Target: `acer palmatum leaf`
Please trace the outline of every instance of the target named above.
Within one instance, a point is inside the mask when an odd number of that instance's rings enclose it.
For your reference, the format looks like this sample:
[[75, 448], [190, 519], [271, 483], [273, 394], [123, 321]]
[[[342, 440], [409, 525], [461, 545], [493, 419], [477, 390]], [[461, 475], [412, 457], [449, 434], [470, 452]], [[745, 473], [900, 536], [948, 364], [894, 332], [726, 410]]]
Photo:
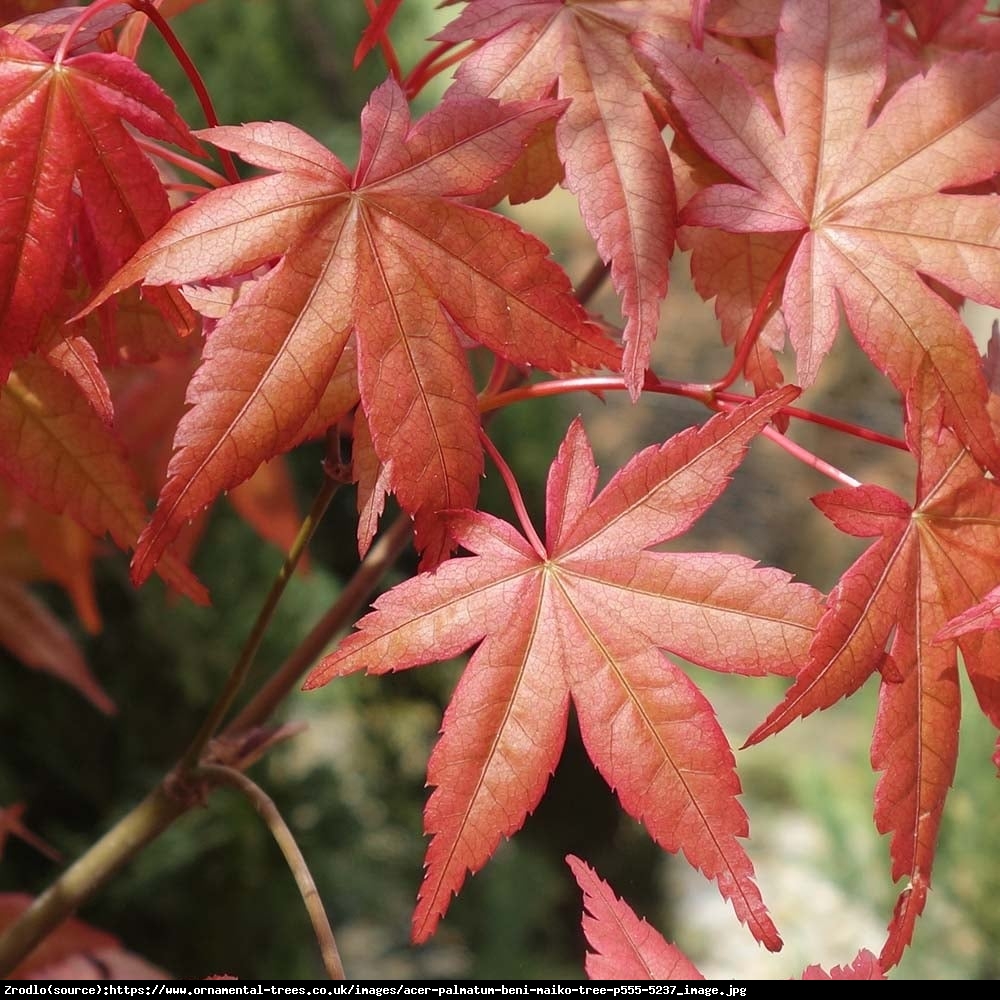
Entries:
[[677, 947], [669, 943], [644, 920], [639, 918], [587, 864], [572, 856], [567, 856], [567, 861], [584, 896], [583, 930], [591, 950], [586, 954], [585, 969], [589, 980], [703, 980], [704, 976]]
[[[955, 0], [951, 3], [942, 3], [937, 0], [901, 0], [900, 5], [905, 11], [921, 46], [920, 54], [934, 58], [936, 50], [950, 49], [954, 50], [985, 49], [1000, 50], [1000, 26], [994, 14], [984, 9], [986, 0]], [[906, 22], [895, 25], [897, 48], [906, 57], [913, 58], [912, 36], [906, 30]]]
[[[584, 895], [585, 909], [582, 926], [591, 951], [586, 954], [585, 967], [589, 980], [704, 980], [704, 976], [679, 948], [667, 942], [658, 932], [642, 919], [586, 864], [573, 856], [567, 856], [567, 861]], [[886, 979], [872, 952], [862, 949], [850, 966], [835, 966], [829, 974], [816, 965], [806, 967], [802, 980], [825, 979]]]
[[[79, 17], [81, 6], [71, 6], [61, 0], [6, 0], [0, 4], [0, 24], [4, 31], [34, 45], [48, 54], [54, 54], [65, 34]], [[92, 46], [102, 32], [111, 30], [132, 12], [132, 8], [125, 2], [106, 8], [91, 17], [74, 33], [69, 52], [73, 54], [88, 46]]]
[[992, 630], [1000, 628], [1000, 585], [987, 593], [981, 601], [953, 619], [936, 636], [937, 641], [952, 639], [971, 632]]
[[926, 901], [939, 824], [956, 763], [960, 712], [957, 653], [960, 649], [978, 700], [995, 725], [1000, 725], [1000, 690], [997, 683], [1000, 634], [944, 632], [947, 623], [981, 601], [1000, 574], [1000, 486], [984, 472], [942, 420], [939, 382], [930, 367], [923, 367], [907, 400], [907, 442], [918, 463], [916, 501], [913, 506], [877, 485], [835, 490], [813, 501], [843, 532], [878, 539], [843, 575], [818, 626], [807, 663], [781, 703], [747, 740], [750, 745], [807, 715], [855, 692], [874, 671], [883, 673], [872, 751], [872, 766], [883, 772], [875, 792], [875, 821], [881, 833], [891, 833], [892, 879], [909, 876], [910, 884], [902, 893], [879, 961], [885, 970], [897, 964]]
[[635, 44], [649, 72], [658, 80], [696, 143], [738, 182], [712, 184], [690, 200], [681, 213], [681, 222], [739, 233], [786, 234], [796, 240], [781, 298], [802, 386], [811, 384], [837, 333], [839, 299], [854, 335], [873, 361], [905, 395], [922, 364], [932, 366], [943, 388], [945, 419], [981, 463], [1000, 474], [1000, 452], [986, 410], [986, 388], [973, 339], [953, 308], [922, 279], [930, 276], [958, 293], [995, 306], [1000, 305], [1000, 205], [995, 197], [941, 193], [992, 177], [1000, 165], [1000, 55], [969, 54], [945, 59], [901, 86], [871, 122], [885, 82], [887, 43], [878, 0], [786, 0], [782, 10], [774, 83], [782, 122], [776, 122], [764, 102], [724, 63], [660, 37], [644, 36]]
[[743, 0], [711, 0], [707, 14], [706, 27], [713, 32], [740, 37], [756, 37], [776, 34], [783, 0], [755, 0], [750, 5]]
[[778, 570], [761, 568], [741, 556], [648, 552], [646, 548], [684, 533], [722, 492], [751, 440], [798, 391], [791, 386], [712, 419], [634, 457], [593, 500], [597, 470], [580, 421], [573, 422], [548, 475], [546, 544], [529, 542], [510, 525], [480, 511], [453, 512], [450, 521], [455, 540], [474, 556], [451, 559], [436, 569], [401, 584], [379, 599], [353, 635], [316, 667], [305, 685], [310, 688], [361, 669], [381, 674], [455, 656], [472, 646], [478, 646], [456, 689], [428, 768], [428, 783], [437, 786], [426, 807], [425, 829], [433, 838], [412, 927], [415, 940], [428, 939], [468, 872], [480, 870], [503, 837], [513, 834], [537, 805], [561, 754], [571, 696], [590, 757], [630, 814], [641, 820], [661, 847], [684, 855], [718, 886], [758, 939], [774, 950], [781, 944], [752, 879], [753, 868], [738, 840], [748, 832], [732, 755], [711, 706], [683, 671], [660, 653], [661, 648], [713, 669], [749, 674], [793, 674], [801, 664], [821, 609], [818, 593]]
[[849, 966], [834, 966], [828, 974], [818, 964], [807, 967], [802, 977], [803, 980], [885, 980], [886, 977], [877, 957], [866, 949], [862, 949]]
[[106, 714], [115, 713], [115, 705], [91, 672], [76, 642], [61, 621], [19, 581], [0, 575], [0, 644], [25, 665], [50, 674], [71, 685], [98, 709]]
[[457, 19], [435, 37], [447, 41], [484, 40], [483, 48], [462, 60], [452, 92], [506, 99], [545, 98], [556, 88], [558, 96], [572, 101], [556, 125], [556, 145], [565, 169], [565, 184], [578, 198], [582, 217], [610, 271], [626, 319], [623, 373], [633, 398], [638, 397], [657, 329], [660, 304], [667, 290], [669, 261], [674, 241], [675, 201], [670, 164], [658, 125], [643, 94], [653, 88], [635, 61], [627, 35], [639, 29], [685, 40], [689, 37], [690, 0], [653, 0], [649, 2], [609, 3], [604, 0], [510, 2], [506, 0], [472, 0]]
[[240, 296], [209, 337], [203, 362], [188, 390], [192, 408], [179, 424], [168, 480], [133, 563], [134, 578], [144, 579], [181, 525], [222, 491], [246, 479], [261, 462], [293, 446], [314, 414], [348, 344], [356, 334], [359, 391], [376, 451], [402, 507], [414, 517], [425, 566], [433, 566], [449, 549], [438, 511], [475, 505], [482, 462], [475, 391], [458, 330], [510, 361], [557, 372], [619, 364], [620, 352], [589, 320], [545, 246], [500, 216], [464, 205], [460, 199], [486, 188], [514, 163], [535, 129], [561, 113], [564, 104], [551, 101], [502, 105], [480, 98], [447, 100], [414, 125], [399, 87], [390, 81], [375, 91], [362, 115], [362, 147], [353, 176], [332, 153], [293, 126], [275, 122], [209, 129], [200, 135], [273, 173], [210, 193], [176, 215], [119, 273], [93, 304], [140, 280], [149, 284], [182, 283], [246, 272], [276, 257], [280, 261]]
[[51, 860], [58, 862], [61, 858], [60, 853], [34, 833], [23, 823], [22, 818], [26, 807], [22, 802], [6, 807], [0, 806], [0, 859], [2, 859], [7, 839], [11, 836], [17, 837]]
[[16, 488], [0, 489], [0, 573], [25, 582], [39, 580], [55, 581], [67, 591], [82, 626], [92, 635], [101, 629], [101, 618], [96, 599], [92, 564], [99, 546], [94, 536], [70, 516], [52, 514]]
[[[75, 381], [37, 355], [21, 361], [0, 391], [0, 471], [49, 512], [68, 514], [99, 538], [107, 532], [121, 549], [133, 548], [147, 517], [135, 473], [129, 465], [121, 439], [96, 413]], [[168, 554], [159, 564], [159, 573], [168, 584], [200, 603], [207, 603], [207, 592], [188, 569]]]
[[[49, 55], [29, 43], [0, 31], [0, 170], [3, 174], [4, 196], [0, 203], [0, 308], [3, 334], [0, 340], [0, 384], [15, 361], [35, 346], [42, 322], [60, 297], [64, 273], [69, 261], [74, 225], [87, 228], [87, 272], [93, 282], [103, 283], [169, 216], [169, 202], [155, 168], [138, 146], [129, 127], [198, 154], [199, 148], [168, 97], [131, 61], [115, 54], [88, 53], [64, 59], [57, 67]], [[73, 204], [74, 190], [80, 191], [80, 209]]]
[[[168, 974], [139, 956], [124, 949], [114, 936], [71, 916], [62, 923], [19, 963], [7, 977], [12, 980], [161, 980], [170, 979]], [[0, 933], [4, 932], [20, 918], [33, 902], [32, 897], [21, 893], [0, 893]]]

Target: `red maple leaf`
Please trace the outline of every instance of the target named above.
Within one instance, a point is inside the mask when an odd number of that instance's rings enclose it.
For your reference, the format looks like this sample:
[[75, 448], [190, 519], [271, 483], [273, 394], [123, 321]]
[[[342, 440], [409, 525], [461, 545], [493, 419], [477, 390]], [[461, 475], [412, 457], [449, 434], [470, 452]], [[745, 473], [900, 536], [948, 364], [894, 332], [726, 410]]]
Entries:
[[862, 949], [849, 966], [834, 966], [828, 974], [818, 965], [808, 966], [802, 976], [802, 980], [883, 980], [887, 979], [881, 967], [879, 959], [867, 949]]
[[[136, 981], [163, 980], [171, 978], [166, 972], [124, 948], [114, 936], [71, 916], [62, 923], [36, 948], [9, 973], [10, 980], [129, 980]], [[32, 897], [21, 893], [0, 893], [0, 934], [15, 923], [33, 903]]]
[[[899, 4], [905, 11], [914, 33], [906, 32], [906, 21], [898, 21], [891, 26], [893, 32], [892, 39], [899, 49], [907, 51], [918, 47], [924, 55], [932, 47], [958, 50], [1000, 48], [1000, 26], [995, 17], [985, 10], [986, 0], [955, 0], [951, 3], [942, 3], [937, 0], [899, 0]], [[912, 34], [916, 35], [916, 46]]]
[[579, 420], [572, 425], [550, 471], [547, 490], [547, 544], [542, 543], [524, 518], [527, 539], [493, 516], [473, 511], [454, 512], [450, 521], [455, 540], [475, 556], [453, 559], [383, 595], [352, 636], [312, 672], [307, 688], [359, 670], [381, 674], [451, 657], [474, 645], [478, 646], [451, 700], [428, 770], [428, 783], [437, 787], [426, 807], [425, 828], [433, 837], [412, 930], [418, 942], [429, 937], [468, 872], [482, 868], [502, 837], [514, 833], [538, 803], [562, 751], [571, 697], [589, 755], [630, 814], [640, 820], [665, 850], [680, 851], [730, 898], [739, 917], [772, 950], [781, 944], [752, 879], [752, 866], [737, 838], [748, 834], [732, 755], [711, 706], [682, 670], [658, 652], [661, 648], [713, 669], [748, 674], [795, 672], [819, 614], [818, 595], [780, 570], [760, 568], [743, 557], [718, 554], [649, 552], [647, 548], [683, 534], [721, 493], [752, 438], [798, 391], [789, 386], [638, 454], [595, 498], [598, 471]]
[[95, 596], [92, 566], [97, 543], [93, 536], [72, 517], [55, 515], [33, 502], [21, 491], [0, 485], [0, 574], [25, 582], [44, 580], [56, 581], [68, 592], [82, 625], [89, 633], [97, 633], [101, 627], [101, 618]]
[[169, 217], [167, 197], [154, 166], [139, 147], [128, 127], [198, 153], [199, 148], [169, 98], [131, 61], [115, 54], [87, 53], [55, 61], [52, 55], [13, 35], [0, 31], [0, 167], [5, 192], [0, 204], [0, 313], [4, 318], [0, 350], [0, 384], [14, 363], [37, 344], [43, 320], [51, 314], [62, 293], [64, 277], [76, 234], [86, 271], [93, 284], [100, 285]]
[[908, 399], [907, 441], [918, 462], [916, 500], [913, 506], [880, 486], [839, 489], [813, 500], [843, 532], [878, 540], [846, 571], [832, 594], [811, 646], [808, 663], [777, 707], [747, 741], [754, 744], [800, 718], [853, 693], [876, 670], [883, 674], [872, 751], [872, 766], [884, 772], [875, 791], [875, 820], [880, 832], [891, 833], [892, 879], [908, 875], [911, 883], [902, 893], [880, 961], [885, 969], [897, 963], [926, 900], [938, 829], [957, 759], [960, 700], [956, 654], [960, 649], [980, 705], [995, 724], [1000, 725], [1000, 634], [958, 634], [960, 629], [942, 633], [947, 622], [981, 600], [997, 580], [1000, 545], [1000, 485], [982, 475], [982, 470], [952, 432], [942, 424], [940, 394], [935, 376], [924, 369]]
[[2, 859], [8, 837], [14, 835], [50, 859], [57, 862], [61, 860], [60, 853], [35, 834], [21, 821], [26, 808], [23, 803], [17, 803], [8, 807], [0, 807], [0, 859]]
[[[0, 472], [52, 514], [66, 513], [98, 537], [108, 532], [121, 549], [133, 548], [146, 520], [146, 510], [136, 477], [127, 461], [124, 446], [114, 430], [102, 418], [75, 380], [38, 355], [22, 359], [0, 391]], [[187, 568], [168, 553], [158, 570], [167, 583], [199, 602], [207, 602], [207, 593]]]
[[658, 124], [643, 93], [653, 88], [635, 59], [628, 39], [631, 32], [642, 30], [684, 40], [690, 37], [691, 0], [653, 0], [649, 2], [618, 2], [614, 0], [583, 0], [571, 4], [558, 0], [473, 0], [455, 21], [435, 37], [444, 41], [487, 40], [480, 50], [464, 58], [451, 92], [482, 95], [505, 100], [548, 97], [555, 89], [558, 97], [571, 99], [568, 109], [556, 124], [555, 141], [566, 172], [566, 186], [577, 196], [584, 221], [604, 261], [611, 263], [611, 275], [626, 320], [624, 374], [633, 398], [639, 394], [657, 330], [660, 302], [667, 291], [668, 265], [674, 242], [675, 199], [669, 160]]
[[20, 582], [0, 574], [0, 644], [27, 666], [46, 672], [73, 686], [97, 708], [108, 715], [115, 712], [115, 705], [91, 672], [72, 636], [59, 619]]
[[587, 953], [584, 966], [589, 980], [704, 980], [703, 976], [690, 960], [675, 946], [669, 943], [652, 927], [642, 919], [587, 865], [574, 856], [567, 856], [567, 861], [583, 893], [585, 909], [582, 924], [587, 943], [594, 950]]
[[[582, 925], [588, 944], [593, 950], [586, 955], [585, 966], [589, 980], [704, 980], [704, 976], [679, 948], [667, 942], [658, 932], [642, 919], [586, 864], [573, 856], [567, 856], [567, 861], [583, 893], [585, 909]], [[806, 967], [802, 979], [850, 979], [863, 980], [886, 979], [875, 956], [863, 949], [849, 967], [835, 966], [828, 975], [817, 965]]]
[[360, 394], [376, 450], [403, 508], [416, 518], [417, 542], [429, 566], [447, 554], [447, 541], [437, 511], [475, 505], [482, 463], [476, 396], [459, 329], [509, 361], [556, 371], [618, 363], [619, 352], [588, 319], [544, 245], [499, 216], [461, 203], [463, 198], [484, 190], [511, 166], [536, 128], [558, 115], [564, 106], [553, 101], [502, 105], [483, 99], [450, 99], [413, 126], [403, 94], [391, 80], [376, 90], [363, 114], [361, 155], [353, 176], [335, 155], [292, 126], [274, 122], [206, 130], [202, 136], [275, 173], [206, 195], [178, 214], [113, 278], [96, 303], [139, 280], [158, 285], [243, 273], [278, 257], [278, 263], [243, 293], [208, 338], [204, 361], [188, 389], [192, 408], [179, 425], [169, 475], [152, 522], [140, 541], [133, 570], [136, 580], [144, 579], [180, 526], [222, 491], [246, 479], [261, 462], [293, 446], [311, 420], [355, 331]]
[[996, 197], [941, 192], [990, 179], [1000, 166], [1000, 56], [973, 54], [949, 57], [900, 86], [872, 121], [886, 80], [886, 32], [877, 0], [787, 0], [782, 9], [774, 81], [780, 124], [757, 93], [728, 65], [659, 37], [645, 36], [636, 45], [696, 144], [731, 175], [735, 183], [713, 183], [694, 196], [680, 213], [683, 224], [780, 238], [790, 252], [780, 302], [797, 358], [799, 384], [811, 385], [836, 335], [840, 301], [856, 339], [904, 395], [922, 364], [929, 364], [942, 384], [946, 419], [981, 463], [1000, 473], [1000, 454], [986, 410], [987, 393], [973, 340], [952, 306], [922, 279], [931, 277], [959, 294], [1000, 306], [1000, 202]]

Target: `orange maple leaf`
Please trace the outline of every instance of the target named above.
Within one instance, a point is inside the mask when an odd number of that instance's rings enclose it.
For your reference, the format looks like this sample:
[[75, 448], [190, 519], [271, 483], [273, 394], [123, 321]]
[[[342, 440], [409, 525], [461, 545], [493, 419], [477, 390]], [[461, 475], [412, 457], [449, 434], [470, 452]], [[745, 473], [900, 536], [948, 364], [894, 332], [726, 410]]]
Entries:
[[1000, 474], [1000, 453], [986, 409], [987, 392], [973, 339], [952, 306], [923, 281], [924, 275], [979, 301], [1000, 306], [1000, 205], [995, 197], [942, 192], [990, 178], [1000, 166], [1000, 56], [972, 54], [942, 59], [926, 73], [902, 84], [872, 121], [886, 80], [886, 31], [877, 0], [789, 0], [782, 9], [774, 83], [781, 122], [742, 78], [723, 63], [659, 37], [645, 36], [636, 43], [644, 62], [682, 118], [691, 139], [737, 182], [712, 184], [694, 196], [680, 213], [683, 224], [779, 238], [790, 253], [780, 302], [797, 360], [799, 384], [810, 386], [838, 331], [838, 299], [859, 344], [904, 395], [922, 364], [929, 364], [942, 386], [946, 419], [980, 462]]
[[574, 422], [550, 471], [547, 492], [547, 544], [540, 541], [525, 519], [526, 540], [504, 521], [473, 511], [454, 512], [449, 520], [457, 542], [476, 555], [453, 559], [383, 595], [351, 636], [313, 671], [307, 688], [362, 669], [380, 674], [447, 658], [478, 644], [445, 715], [441, 738], [428, 765], [428, 783], [437, 786], [427, 805], [425, 827], [433, 837], [412, 930], [417, 941], [428, 938], [469, 871], [476, 871], [537, 805], [561, 754], [571, 696], [588, 752], [629, 813], [642, 821], [659, 844], [671, 851], [682, 850], [693, 864], [715, 881], [757, 938], [774, 950], [781, 944], [754, 883], [751, 863], [737, 840], [748, 832], [732, 755], [708, 702], [682, 670], [659, 653], [661, 647], [709, 668], [746, 674], [793, 673], [801, 662], [820, 611], [819, 595], [779, 570], [760, 568], [745, 558], [718, 554], [649, 552], [646, 548], [684, 533], [722, 492], [751, 440], [798, 390], [789, 386], [640, 453], [594, 498], [598, 472], [580, 422]]
[[275, 266], [243, 293], [208, 338], [203, 364], [191, 382], [188, 399], [194, 406], [180, 423], [167, 481], [152, 522], [140, 541], [133, 569], [136, 580], [144, 579], [180, 526], [223, 490], [245, 480], [261, 463], [298, 442], [356, 332], [360, 395], [375, 448], [401, 504], [416, 520], [417, 543], [428, 567], [447, 555], [447, 541], [437, 511], [475, 505], [482, 463], [475, 392], [459, 330], [512, 362], [558, 371], [617, 363], [620, 353], [587, 318], [543, 244], [500, 216], [464, 205], [462, 199], [483, 190], [513, 164], [534, 130], [560, 113], [564, 105], [553, 101], [503, 105], [482, 98], [448, 100], [413, 126], [402, 91], [391, 80], [377, 90], [363, 113], [361, 157], [353, 174], [327, 149], [291, 125], [272, 123], [210, 129], [200, 135], [275, 173], [207, 194], [176, 215], [113, 279], [92, 306], [139, 280], [156, 285], [243, 273], [278, 257]]

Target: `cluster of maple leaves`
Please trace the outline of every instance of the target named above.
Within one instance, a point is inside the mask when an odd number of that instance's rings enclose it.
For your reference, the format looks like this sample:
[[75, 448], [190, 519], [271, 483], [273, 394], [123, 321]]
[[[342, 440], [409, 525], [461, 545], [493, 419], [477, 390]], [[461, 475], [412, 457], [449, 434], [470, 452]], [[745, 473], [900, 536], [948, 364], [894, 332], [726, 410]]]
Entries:
[[[879, 771], [874, 822], [891, 837], [892, 879], [907, 878], [878, 960], [866, 951], [833, 978], [876, 978], [899, 961], [927, 899], [935, 842], [958, 751], [960, 652], [982, 710], [1000, 726], [1000, 516], [997, 358], [983, 360], [956, 310], [964, 297], [1000, 307], [1000, 23], [979, 0], [763, 0], [471, 0], [438, 38], [442, 56], [464, 45], [453, 83], [436, 109], [414, 122], [407, 104], [434, 64], [379, 86], [362, 112], [360, 153], [353, 169], [297, 127], [276, 121], [190, 130], [166, 95], [134, 63], [145, 20], [128, 5], [100, 0], [89, 8], [7, 0], [0, 39], [0, 641], [28, 664], [60, 674], [105, 712], [113, 708], [63, 628], [25, 585], [43, 577], [65, 585], [86, 628], [100, 625], [89, 569], [100, 537], [132, 550], [135, 583], [154, 573], [196, 601], [208, 597], [186, 565], [204, 510], [225, 492], [263, 530], [288, 537], [264, 511], [290, 492], [279, 456], [334, 426], [351, 427], [362, 555], [373, 541], [387, 492], [412, 519], [423, 572], [388, 592], [308, 678], [308, 688], [358, 670], [388, 673], [475, 650], [454, 694], [428, 767], [427, 868], [413, 920], [414, 940], [427, 940], [463, 883], [538, 804], [561, 754], [571, 702], [590, 756], [629, 814], [713, 881], [757, 939], [773, 951], [782, 944], [752, 876], [734, 758], [710, 703], [667, 652], [715, 671], [794, 678], [784, 699], [747, 741], [754, 743], [882, 676], [871, 763]], [[789, 420], [788, 406], [819, 377], [843, 315], [859, 345], [904, 399], [906, 444], [917, 463], [913, 503], [875, 485], [842, 486], [814, 501], [842, 532], [875, 540], [828, 595], [737, 555], [653, 551], [685, 533], [721, 493], [755, 437]], [[647, 372], [674, 245], [691, 251], [692, 270], [755, 397], [737, 405], [721, 383], [699, 391], [718, 414], [630, 460], [595, 497], [599, 475], [582, 424], [572, 424], [549, 472], [544, 540], [523, 515], [519, 529], [475, 508], [487, 441], [481, 416], [511, 370], [537, 370], [559, 380], [607, 369], [637, 401], [644, 391], [686, 391]], [[492, 208], [541, 196], [560, 182], [573, 192], [621, 303], [620, 332], [587, 312], [545, 246]], [[581, 861], [570, 859], [587, 901], [591, 976], [697, 978], [697, 970], [635, 917]], [[242, 181], [206, 166], [206, 146], [234, 154], [255, 170]], [[400, 0], [382, 0], [358, 56], [381, 44]], [[476, 344], [497, 358], [496, 377], [477, 387], [467, 357]], [[796, 386], [786, 386], [776, 357], [788, 339], [794, 351]], [[171, 17], [193, 0], [152, 4]]]

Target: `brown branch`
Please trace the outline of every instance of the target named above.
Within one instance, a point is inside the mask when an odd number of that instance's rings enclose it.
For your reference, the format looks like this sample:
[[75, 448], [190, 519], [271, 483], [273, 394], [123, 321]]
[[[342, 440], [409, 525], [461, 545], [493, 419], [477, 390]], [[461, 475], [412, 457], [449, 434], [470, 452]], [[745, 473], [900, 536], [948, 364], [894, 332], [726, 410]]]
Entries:
[[[200, 801], [187, 784], [173, 772], [66, 870], [0, 937], [0, 978], [9, 974], [44, 938], [102, 888], [124, 866]], [[348, 626], [359, 609], [407, 543], [410, 532], [409, 520], [401, 516], [370, 551], [336, 602], [279, 669], [220, 736], [224, 739], [252, 729], [264, 723], [334, 636]]]
[[217, 784], [224, 783], [238, 790], [252, 803], [267, 825], [279, 847], [294, 878], [311, 921], [319, 947], [324, 967], [331, 980], [342, 980], [346, 978], [334, 935], [316, 885], [294, 836], [271, 798], [254, 782], [240, 771], [218, 764], [205, 764], [196, 769], [195, 776], [202, 776]]

